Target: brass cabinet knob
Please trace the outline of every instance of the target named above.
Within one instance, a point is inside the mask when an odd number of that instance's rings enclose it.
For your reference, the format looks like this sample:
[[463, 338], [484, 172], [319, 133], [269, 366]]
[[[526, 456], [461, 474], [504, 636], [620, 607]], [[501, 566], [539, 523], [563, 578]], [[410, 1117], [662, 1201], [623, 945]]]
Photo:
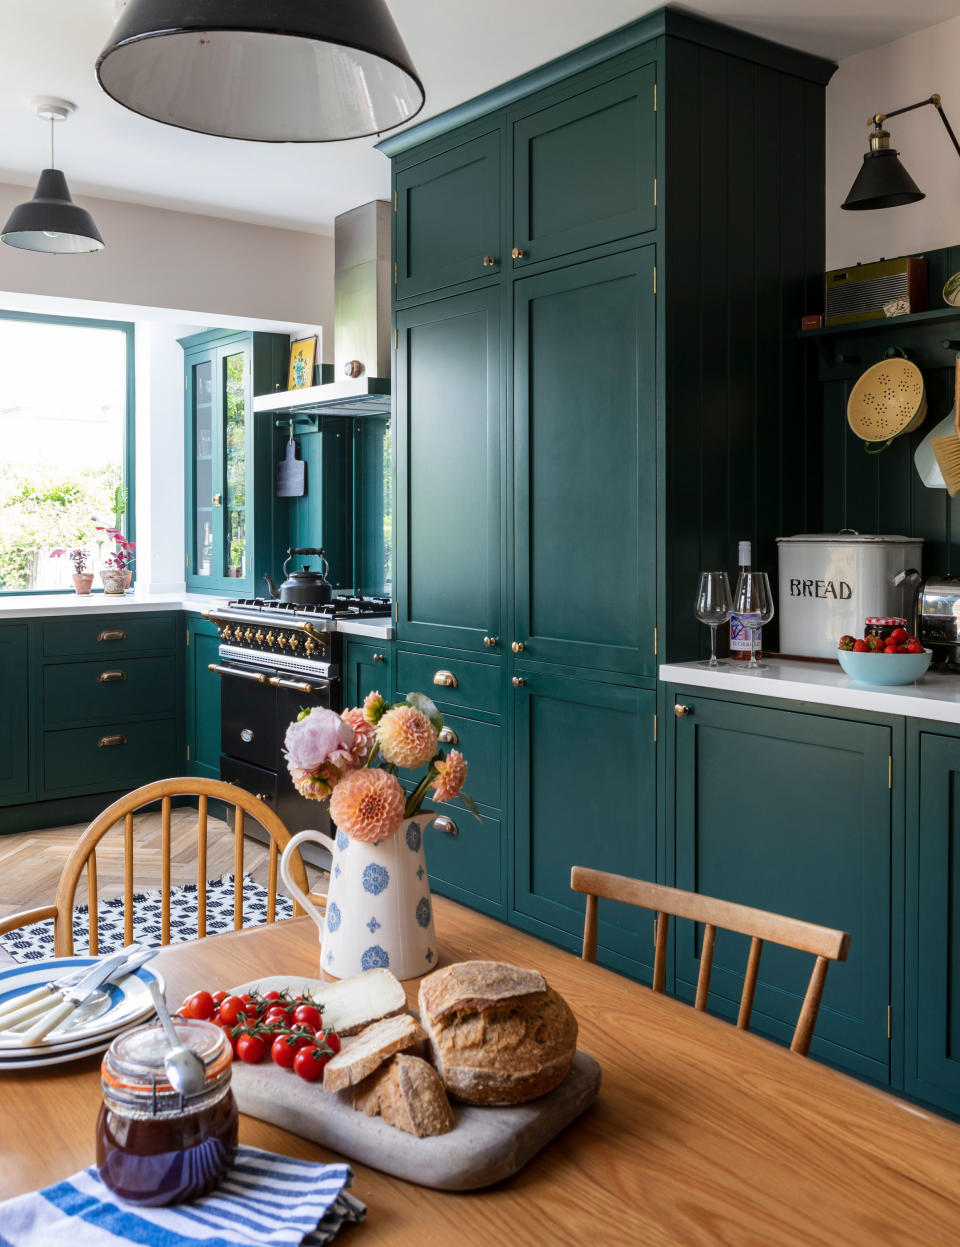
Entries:
[[446, 834], [457, 836], [459, 832], [458, 826], [453, 820], [446, 816], [441, 815], [435, 818], [433, 825], [440, 831]]
[[444, 669], [436, 671], [433, 677], [433, 681], [434, 685], [450, 688], [457, 688], [459, 683], [457, 677], [451, 672]]
[[511, 681], [514, 688], [522, 687], [526, 685], [526, 680], [522, 677], [514, 676]]
[[258, 645], [262, 644], [265, 638], [265, 635], [262, 630], [258, 628], [255, 634], [255, 639]]
[[483, 267], [494, 267], [496, 264], [496, 257], [487, 255], [483, 257]]
[[269, 803], [271, 799], [271, 794], [259, 792], [254, 794], [257, 800], [261, 801], [265, 803]]
[[97, 683], [104, 683], [124, 681], [128, 678], [125, 671], [117, 669], [118, 670], [106, 670], [101, 672], [97, 678]]
[[244, 639], [249, 643], [253, 642], [254, 636], [254, 632], [252, 628], [248, 627], [244, 633]]
[[121, 746], [127, 744], [127, 737], [119, 733], [106, 735], [98, 739], [98, 748], [115, 747]]
[[483, 641], [484, 646], [490, 648], [499, 646], [499, 638], [495, 636], [484, 636]]
[[267, 645], [271, 647], [276, 643], [276, 637], [272, 630], [266, 634], [266, 641]]
[[376, 664], [384, 664], [386, 661], [386, 656], [380, 653], [375, 653], [373, 656], [373, 662]]
[[525, 651], [525, 643], [518, 641], [514, 641], [511, 645], [511, 649], [513, 653], [520, 653]]
[[212, 496], [211, 502], [213, 506], [220, 507], [222, 504], [222, 493], [217, 493]]
[[127, 639], [127, 632], [120, 630], [106, 630], [99, 633], [97, 639], [98, 642], [104, 642], [123, 641]]
[[674, 713], [677, 718], [691, 715], [693, 712], [691, 707], [683, 704], [676, 704], [674, 707]]
[[448, 744], [455, 746], [459, 744], [459, 737], [455, 730], [448, 726], [444, 726], [438, 734], [438, 739], [441, 743]]
[[514, 260], [520, 259], [524, 258], [526, 254], [524, 250], [518, 247], [514, 247], [511, 253]]

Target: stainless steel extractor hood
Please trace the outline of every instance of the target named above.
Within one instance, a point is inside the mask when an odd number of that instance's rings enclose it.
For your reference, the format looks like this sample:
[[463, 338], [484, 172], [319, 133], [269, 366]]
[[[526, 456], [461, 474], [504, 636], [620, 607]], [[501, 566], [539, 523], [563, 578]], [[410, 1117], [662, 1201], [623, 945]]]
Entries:
[[377, 199], [340, 215], [335, 220], [334, 327], [334, 381], [316, 386], [255, 397], [254, 412], [274, 412], [279, 416], [345, 415], [350, 416], [389, 415], [391, 410], [390, 289], [390, 204]]

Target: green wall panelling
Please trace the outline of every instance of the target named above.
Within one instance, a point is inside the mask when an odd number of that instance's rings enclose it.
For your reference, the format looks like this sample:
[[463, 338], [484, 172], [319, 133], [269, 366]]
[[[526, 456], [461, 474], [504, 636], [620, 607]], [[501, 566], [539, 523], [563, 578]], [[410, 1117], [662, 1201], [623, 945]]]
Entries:
[[393, 690], [393, 645], [391, 641], [359, 640], [344, 634], [343, 698], [345, 707], [361, 706], [365, 697], [372, 691], [379, 691], [388, 702], [392, 700]]
[[[812, 1054], [882, 1083], [890, 1082], [887, 1012], [899, 983], [900, 965], [890, 964], [900, 914], [893, 900], [900, 883], [902, 785], [902, 723], [853, 715], [810, 713], [812, 707], [760, 705], [673, 687], [669, 701], [686, 704], [691, 713], [674, 721], [676, 886], [849, 931], [852, 937], [848, 962], [831, 965], [812, 1047]], [[768, 944], [764, 947], [751, 1029], [789, 1042], [812, 968], [811, 957]], [[718, 934], [711, 981], [711, 1007], [731, 1018], [736, 1015], [750, 941], [725, 931]], [[675, 939], [677, 994], [693, 1000], [699, 964], [701, 928], [680, 922]], [[890, 756], [897, 758], [898, 790], [893, 794], [888, 786]]]
[[[30, 697], [28, 627], [26, 623], [0, 624], [0, 686], [3, 690], [2, 709], [0, 713], [0, 806], [26, 800], [32, 795], [31, 768], [31, 724], [35, 716]], [[0, 812], [0, 828], [4, 825], [7, 815]]]
[[221, 726], [220, 711], [220, 676], [209, 670], [209, 664], [218, 662], [219, 637], [216, 625], [201, 616], [190, 613], [184, 616], [185, 662], [185, 714], [186, 774], [214, 779], [220, 779]]

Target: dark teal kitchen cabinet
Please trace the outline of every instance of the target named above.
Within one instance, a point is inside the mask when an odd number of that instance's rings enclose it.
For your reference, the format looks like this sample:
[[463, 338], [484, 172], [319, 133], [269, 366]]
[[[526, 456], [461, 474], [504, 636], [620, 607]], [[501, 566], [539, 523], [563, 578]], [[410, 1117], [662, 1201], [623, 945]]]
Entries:
[[515, 268], [653, 230], [656, 225], [656, 62], [649, 63], [610, 79], [603, 69], [582, 75], [513, 109], [509, 116], [513, 153], [513, 221], [511, 248]]
[[474, 136], [464, 135], [464, 141], [405, 168], [396, 178], [395, 299], [401, 301], [500, 272], [502, 261], [501, 190], [502, 131], [499, 126]]
[[[889, 1078], [888, 1008], [891, 1004], [892, 728], [885, 722], [757, 705], [670, 686], [667, 711], [675, 727], [675, 820], [676, 886], [850, 932], [851, 948], [848, 960], [830, 967], [811, 1051], [815, 1055], [886, 1084]], [[767, 943], [763, 950], [751, 1029], [789, 1042], [812, 968], [810, 956]], [[718, 931], [711, 981], [710, 1008], [735, 1018], [747, 962], [748, 939]], [[676, 932], [676, 992], [692, 1000], [699, 966], [701, 929], [681, 921]]]
[[428, 798], [426, 806], [437, 813], [440, 824], [431, 824], [425, 831], [424, 846], [431, 888], [440, 894], [499, 918], [505, 917], [505, 908], [502, 900], [504, 889], [504, 856], [502, 846], [502, 819], [494, 812], [481, 806], [479, 819], [458, 803], [444, 805]]
[[28, 628], [26, 623], [0, 624], [0, 686], [3, 690], [2, 708], [0, 712], [0, 806], [30, 799], [31, 791], [30, 760], [31, 723], [32, 717], [29, 696]]
[[209, 667], [217, 664], [220, 639], [216, 625], [199, 615], [188, 613], [185, 617], [186, 675], [185, 708], [186, 774], [213, 779], [220, 779], [221, 725], [221, 677]]
[[212, 331], [180, 340], [184, 349], [186, 538], [185, 575], [189, 590], [252, 597], [262, 573], [274, 567], [272, 499], [273, 490], [272, 417], [254, 417], [253, 396], [273, 391], [283, 380], [290, 343], [285, 335]]
[[[637, 675], [655, 674], [656, 578], [656, 437], [654, 247], [650, 245], [518, 280], [514, 285], [514, 619], [512, 637], [530, 659]], [[590, 367], [570, 367], [571, 343]]]
[[[518, 663], [513, 696], [515, 785], [513, 919], [520, 925], [575, 951], [581, 948], [585, 899], [570, 890], [570, 867], [580, 865], [646, 879], [656, 877], [655, 758], [655, 693], [648, 689], [554, 675]], [[601, 903], [599, 915], [600, 961], [649, 981], [652, 972], [653, 916], [634, 908]]]
[[400, 640], [466, 649], [498, 649], [502, 627], [501, 588], [503, 529], [501, 519], [503, 384], [500, 350], [500, 289], [496, 286], [431, 302], [396, 314], [398, 343], [395, 365], [397, 445], [397, 635]]
[[392, 641], [362, 640], [347, 635], [343, 636], [343, 707], [361, 707], [364, 699], [371, 691], [379, 691], [388, 702], [392, 701], [393, 685], [393, 646]]

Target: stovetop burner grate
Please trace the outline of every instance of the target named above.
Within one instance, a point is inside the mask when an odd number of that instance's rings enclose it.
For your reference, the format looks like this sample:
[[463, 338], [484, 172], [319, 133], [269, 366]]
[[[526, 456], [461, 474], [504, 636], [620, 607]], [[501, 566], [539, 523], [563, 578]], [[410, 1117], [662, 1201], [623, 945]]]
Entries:
[[228, 602], [228, 608], [271, 615], [292, 614], [331, 619], [342, 618], [390, 616], [392, 608], [391, 600], [385, 597], [336, 595], [329, 604], [307, 604], [284, 602], [275, 599], [257, 598], [239, 599]]

